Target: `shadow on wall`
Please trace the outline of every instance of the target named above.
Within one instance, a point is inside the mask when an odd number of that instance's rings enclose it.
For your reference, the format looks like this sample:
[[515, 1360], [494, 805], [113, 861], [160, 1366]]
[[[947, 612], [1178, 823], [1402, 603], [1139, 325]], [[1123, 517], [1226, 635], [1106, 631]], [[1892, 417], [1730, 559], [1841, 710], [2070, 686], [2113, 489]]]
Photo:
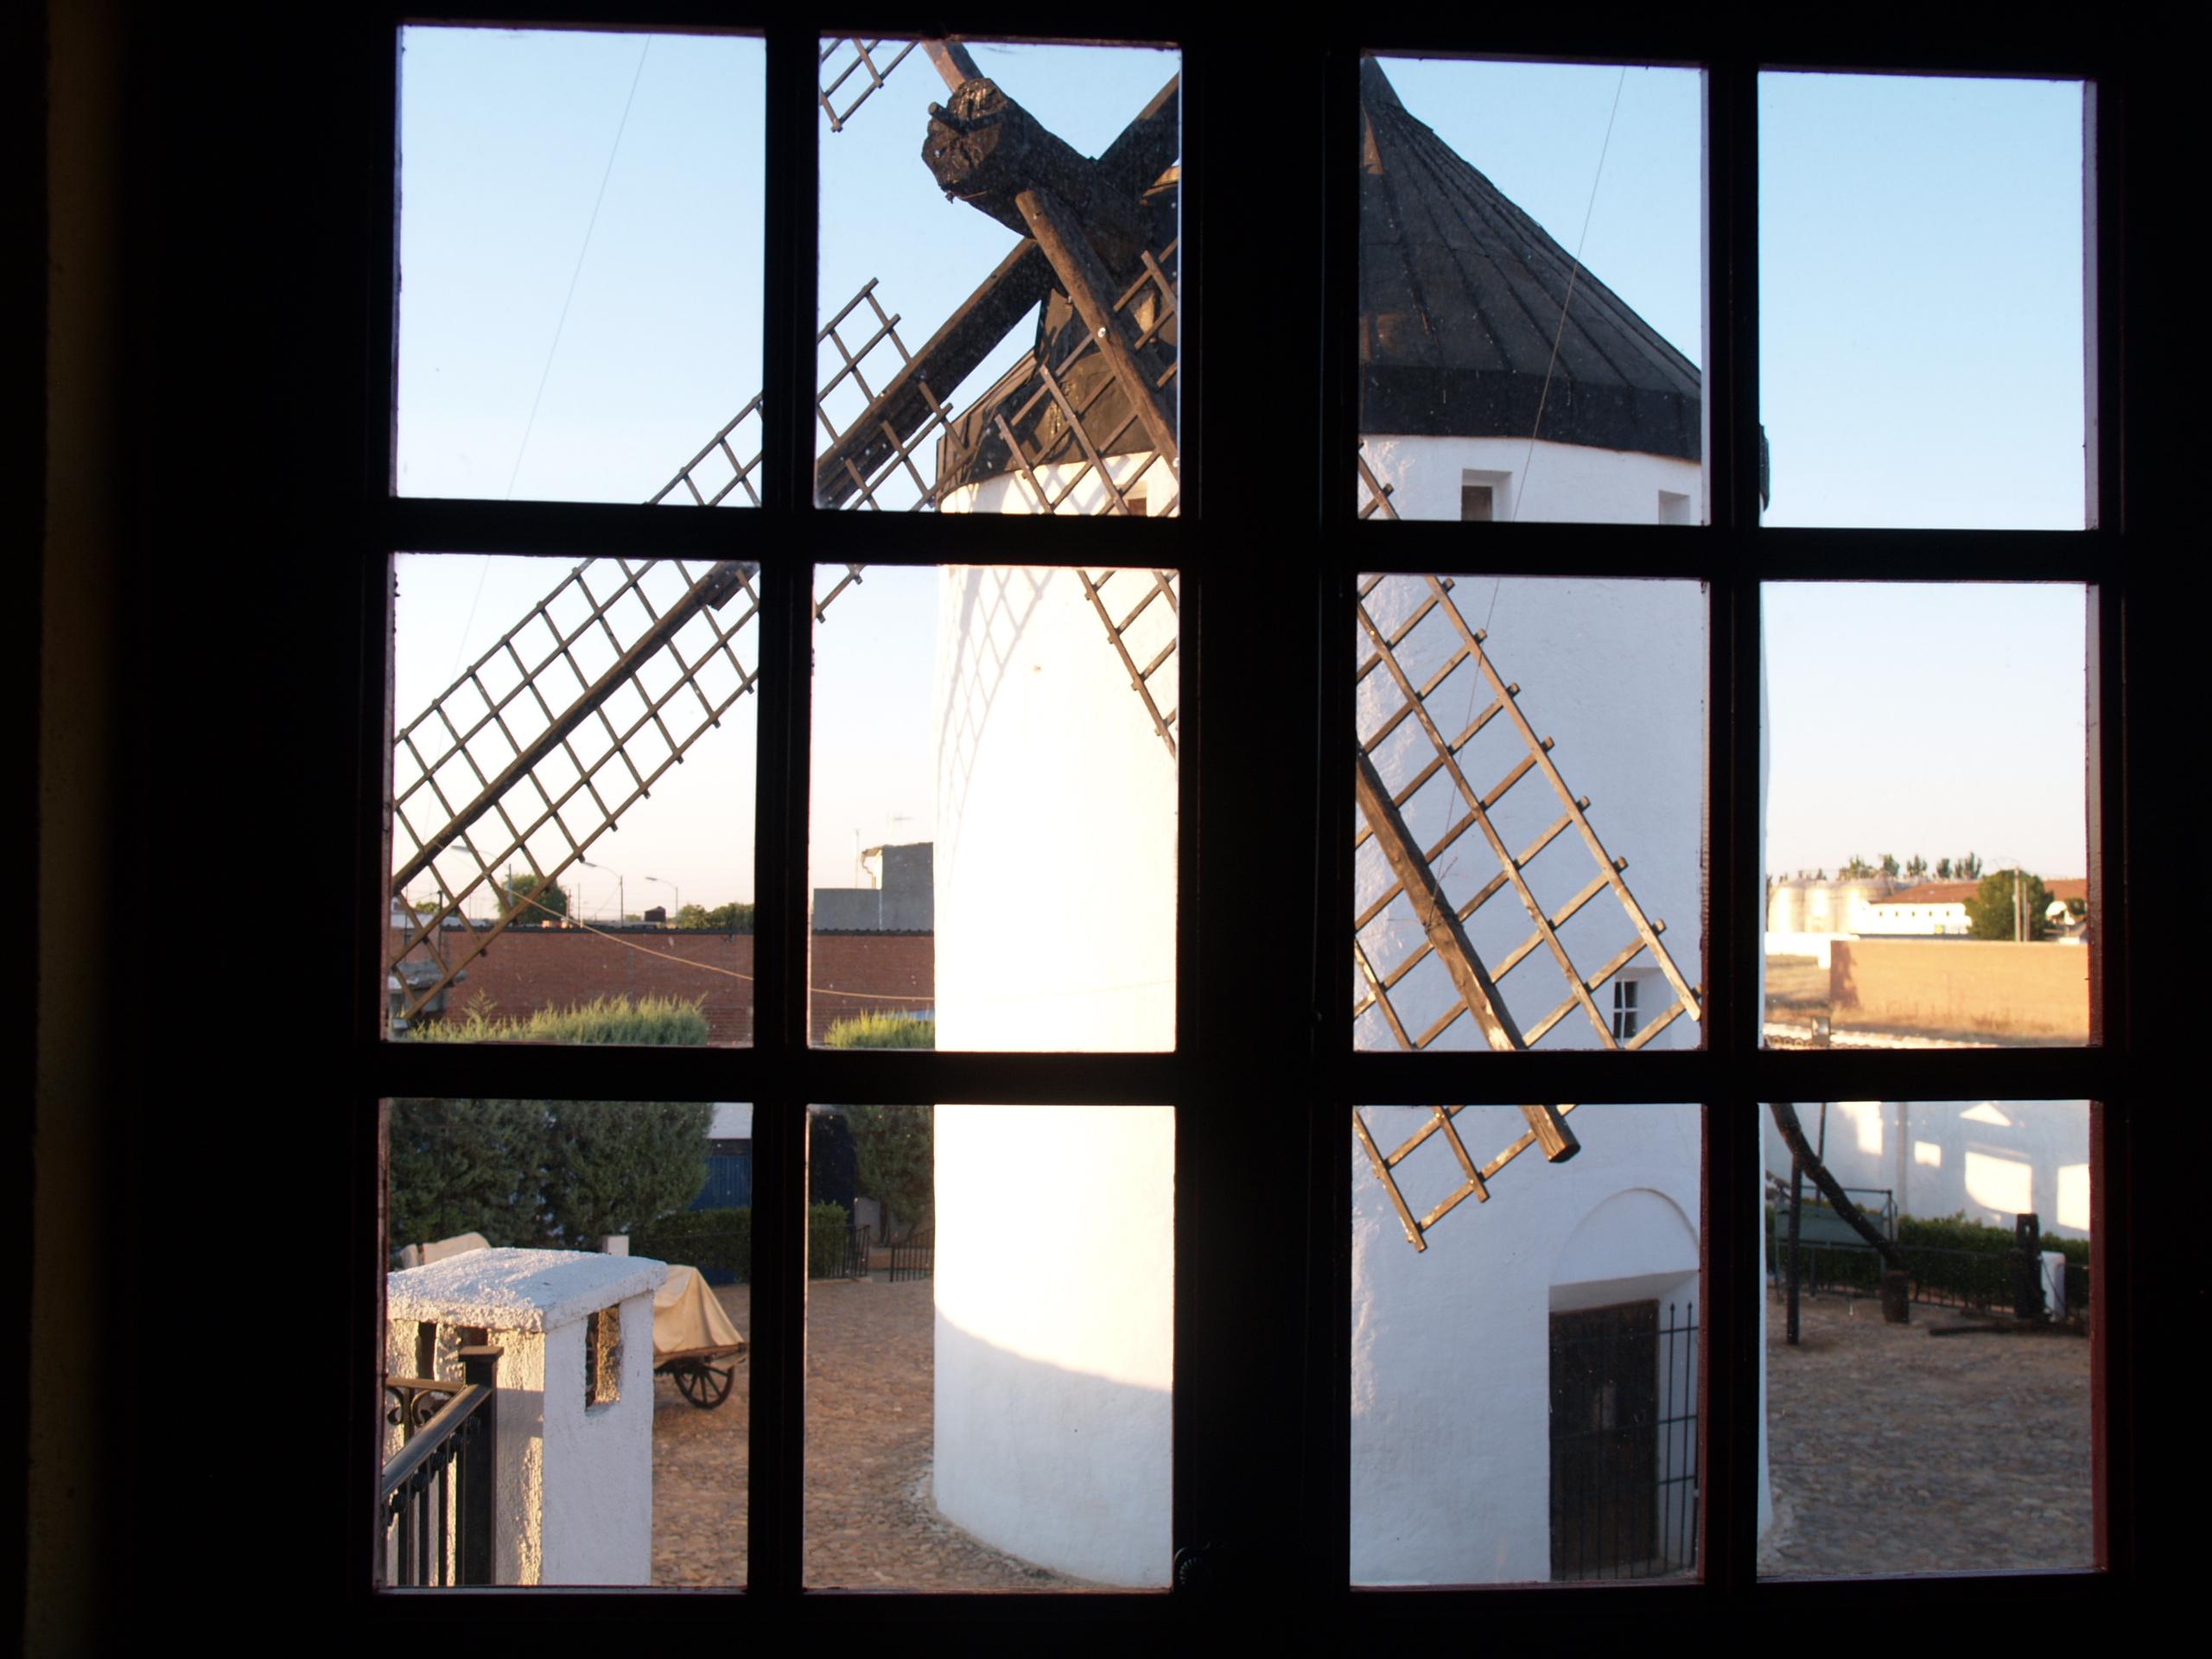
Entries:
[[[952, 849], [943, 845], [946, 826], [960, 824], [975, 756], [1014, 653], [1044, 595], [1046, 574], [1031, 569], [976, 566], [960, 570], [957, 626], [941, 614], [938, 658], [943, 722], [938, 738], [940, 857]], [[943, 688], [957, 677], [964, 683], [961, 696], [949, 696]]]
[[1171, 1396], [1166, 1389], [1119, 1381], [1024, 1357], [975, 1336], [940, 1313], [937, 1316], [933, 1500], [944, 1516], [979, 1540], [1015, 1556], [1099, 1586], [1156, 1588], [1168, 1586], [1172, 1567]]

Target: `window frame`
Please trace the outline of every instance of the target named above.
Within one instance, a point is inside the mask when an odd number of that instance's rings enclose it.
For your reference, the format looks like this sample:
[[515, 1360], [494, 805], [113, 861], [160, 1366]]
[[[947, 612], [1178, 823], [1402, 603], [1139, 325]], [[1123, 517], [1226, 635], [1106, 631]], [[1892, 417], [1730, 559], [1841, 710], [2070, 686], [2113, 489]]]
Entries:
[[[1187, 1619], [1194, 1611], [1296, 1601], [1325, 1618], [1408, 1619], [1605, 1610], [1730, 1617], [1751, 1609], [2040, 1598], [2092, 1606], [2132, 1580], [2136, 1546], [2127, 1235], [2133, 1156], [2124, 1086], [2131, 1052], [2121, 669], [2128, 569], [2121, 483], [2120, 58], [2094, 39], [2037, 58], [1934, 41], [1834, 59], [1779, 30], [1754, 54], [1738, 37], [1631, 24], [1615, 59], [1700, 64], [1707, 71], [1708, 525], [1497, 525], [1470, 543], [1457, 525], [1357, 521], [1357, 60], [1362, 52], [1588, 57], [1591, 38], [1566, 27], [1356, 39], [1342, 23], [1267, 45], [1201, 28], [1184, 37], [1183, 516], [1139, 524], [838, 514], [811, 505], [816, 33], [750, 10], [677, 2], [662, 8], [676, 27], [721, 26], [767, 35], [766, 447], [761, 507], [697, 515], [639, 507], [404, 499], [391, 493], [397, 274], [396, 166], [369, 164], [364, 192], [376, 278], [365, 311], [363, 464], [353, 500], [364, 685], [355, 794], [374, 811], [388, 764], [390, 555], [412, 550], [570, 556], [610, 544], [645, 556], [749, 557], [762, 562], [753, 1047], [653, 1054], [652, 1097], [754, 1101], [757, 1223], [749, 1586], [741, 1593], [646, 1594], [652, 1619]], [[1173, 1103], [1177, 1130], [1176, 1211], [1175, 1592], [1050, 1599], [805, 1592], [802, 1571], [805, 1103], [831, 1099]], [[1177, 937], [1177, 1048], [1167, 1055], [976, 1055], [811, 1050], [805, 1040], [806, 846], [810, 566], [821, 563], [1149, 563], [1181, 571], [1185, 699]], [[1700, 1579], [1696, 1584], [1353, 1592], [1349, 1564], [1351, 1108], [1370, 1101], [1464, 1097], [1496, 1065], [1516, 1098], [1700, 1101], [1706, 1111]], [[1689, 577], [1707, 591], [1707, 862], [1705, 918], [1705, 1043], [1694, 1052], [1484, 1058], [1354, 1053], [1350, 1006], [1351, 822], [1338, 788], [1352, 755], [1347, 632], [1360, 574], [1433, 569], [1481, 575]], [[2097, 1572], [1849, 1584], [1757, 1580], [1754, 1557], [1758, 1292], [1752, 1211], [1712, 1197], [1755, 1188], [1758, 1102], [1804, 1098], [2088, 1098], [2094, 1170]], [[1891, 1054], [1759, 1049], [1758, 585], [1777, 580], [2078, 581], [2088, 592], [2092, 1046], [2077, 1050]], [[2089, 529], [2060, 533], [1769, 530], [1758, 524], [1757, 77], [1761, 67], [2061, 74], [2086, 81]], [[418, 1093], [639, 1096], [641, 1056], [385, 1044], [375, 997], [354, 999], [350, 1195], [358, 1215], [380, 1212], [380, 1099]], [[1255, 329], [1233, 298], [1273, 195], [1250, 180], [1319, 175], [1322, 208], [1274, 270], [1278, 302]], [[1311, 745], [1207, 741], [1205, 715], [1264, 671], [1318, 717]], [[353, 37], [379, 68], [360, 80], [396, 143], [398, 8], [369, 4]], [[370, 1593], [361, 1572], [349, 1592], [379, 1622], [448, 1618], [458, 1592]], [[367, 1226], [348, 1250], [355, 1332], [381, 1318], [381, 1255]], [[1246, 1238], [1290, 1205], [1298, 1272], [1257, 1273]], [[1208, 382], [1236, 386], [1240, 406], [1318, 410], [1318, 422], [1205, 421]], [[1281, 1348], [1295, 1332], [1294, 1384], [1255, 1404], [1252, 1348]], [[582, 24], [597, 8], [555, 3], [474, 7], [470, 18]], [[1260, 83], [1302, 126], [1260, 134], [1243, 121]], [[385, 849], [365, 835], [357, 884], [383, 910]], [[1311, 836], [1281, 836], [1281, 801], [1312, 801]], [[366, 925], [351, 944], [359, 983], [381, 983]], [[1253, 1100], [1281, 1100], [1285, 1134], [1255, 1130]], [[600, 1606], [609, 1592], [561, 1591], [552, 1603]], [[363, 1363], [352, 1381], [365, 1422], [373, 1379]], [[1282, 575], [1243, 550], [1264, 544], [1293, 563]], [[1236, 535], [1207, 541], [1208, 499]], [[1322, 339], [1317, 399], [1313, 359], [1284, 341]], [[1209, 340], [1209, 289], [1228, 296]]]

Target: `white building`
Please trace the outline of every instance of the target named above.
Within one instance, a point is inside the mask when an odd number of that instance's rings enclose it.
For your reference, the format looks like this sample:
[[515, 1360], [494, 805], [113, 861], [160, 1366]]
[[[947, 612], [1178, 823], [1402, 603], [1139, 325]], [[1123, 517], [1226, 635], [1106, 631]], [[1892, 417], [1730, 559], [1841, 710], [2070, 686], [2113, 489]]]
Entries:
[[[1691, 1351], [1667, 1330], [1694, 1319], [1700, 1131], [1694, 1107], [1583, 1108], [1573, 1161], [1519, 1160], [1414, 1250], [1363, 1162], [1355, 1179], [1353, 1576], [1361, 1581], [1503, 1580], [1683, 1566], [1694, 1517], [1694, 1410], [1646, 1436], [1634, 1470], [1592, 1480], [1575, 1421], [1694, 1400]], [[936, 1501], [947, 1516], [993, 1545], [1086, 1580], [1164, 1585], [1170, 1569], [1173, 1116], [1166, 1108], [938, 1107]], [[940, 587], [936, 852], [938, 1046], [948, 1048], [1161, 1050], [1173, 1043], [1177, 772], [1075, 572], [952, 569]], [[1585, 271], [1548, 394], [1549, 345], [1522, 340], [1529, 309], [1559, 311], [1570, 264], [1556, 244], [1408, 114], [1370, 61], [1362, 264], [1370, 311], [1368, 459], [1403, 514], [1688, 522], [1703, 516], [1698, 372]], [[1693, 583], [1506, 582], [1479, 594], [1492, 658], [1604, 835], [1687, 977], [1699, 984], [1705, 666], [1703, 600]], [[1433, 300], [1457, 312], [1427, 331], [1389, 286], [1450, 238], [1466, 287]], [[949, 510], [1010, 509], [1020, 493], [988, 461], [975, 420]], [[1500, 985], [1524, 1026], [1560, 995], [1557, 972], [1542, 958]], [[1641, 975], [1600, 1015], [1624, 1035], [1657, 1003], [1659, 981]], [[1141, 448], [1113, 459], [1111, 470], [1154, 486], [1166, 473]], [[1383, 1108], [1370, 1126], [1385, 1141], [1427, 1113]], [[1480, 1109], [1460, 1115], [1471, 1141], [1510, 1129]], [[1600, 1044], [1587, 1020], [1555, 1027], [1551, 1044]], [[1428, 192], [1432, 213], [1393, 219], [1410, 189]], [[1497, 816], [1545, 810], [1537, 783]], [[1695, 1022], [1678, 1019], [1657, 1044], [1695, 1043]], [[1489, 912], [1477, 912], [1475, 949], [1497, 953]], [[1482, 1046], [1464, 1020], [1437, 1046]], [[1548, 410], [1532, 464], [1528, 443], [1539, 400]], [[1037, 1236], [1039, 1206], [1053, 1216], [1048, 1249]], [[1555, 1471], [1583, 1493], [1563, 1502]], [[1434, 1174], [1409, 1160], [1409, 1187]]]

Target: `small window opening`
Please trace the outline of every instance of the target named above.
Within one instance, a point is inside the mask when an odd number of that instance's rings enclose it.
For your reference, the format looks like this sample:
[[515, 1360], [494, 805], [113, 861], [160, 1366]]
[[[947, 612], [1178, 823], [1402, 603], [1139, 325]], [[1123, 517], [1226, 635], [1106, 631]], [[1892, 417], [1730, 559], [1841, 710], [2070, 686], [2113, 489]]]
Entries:
[[1460, 519], [1464, 522], [1492, 522], [1494, 518], [1494, 500], [1493, 487], [1487, 484], [1462, 484]]
[[609, 1307], [587, 1315], [585, 1335], [585, 1404], [588, 1408], [608, 1404], [619, 1398], [621, 1352], [620, 1307]]
[[1641, 1027], [1638, 999], [1639, 981], [1624, 977], [1615, 980], [1611, 1025], [1612, 1034], [1617, 1040], [1626, 1040], [1634, 1037]]

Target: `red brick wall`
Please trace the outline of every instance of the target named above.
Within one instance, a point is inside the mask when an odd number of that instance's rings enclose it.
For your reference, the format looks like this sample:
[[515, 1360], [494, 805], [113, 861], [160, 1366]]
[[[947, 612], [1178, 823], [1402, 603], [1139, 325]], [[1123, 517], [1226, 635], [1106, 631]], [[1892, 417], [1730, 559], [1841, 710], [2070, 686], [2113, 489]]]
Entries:
[[[448, 1007], [459, 1012], [486, 998], [499, 1016], [524, 1017], [543, 1007], [569, 1007], [603, 996], [702, 998], [713, 1044], [746, 1044], [753, 1039], [753, 937], [694, 931], [601, 934], [582, 929], [510, 929], [467, 966], [466, 979], [448, 992]], [[933, 1005], [934, 937], [917, 934], [823, 934], [813, 941], [810, 1028], [813, 1041], [821, 1042], [831, 1021], [863, 1011], [921, 1012]]]
[[2088, 949], [2064, 944], [1966, 940], [1838, 941], [1831, 946], [1830, 997], [1833, 1025], [1966, 1035], [1980, 1033], [2086, 1041], [2088, 1034]]

